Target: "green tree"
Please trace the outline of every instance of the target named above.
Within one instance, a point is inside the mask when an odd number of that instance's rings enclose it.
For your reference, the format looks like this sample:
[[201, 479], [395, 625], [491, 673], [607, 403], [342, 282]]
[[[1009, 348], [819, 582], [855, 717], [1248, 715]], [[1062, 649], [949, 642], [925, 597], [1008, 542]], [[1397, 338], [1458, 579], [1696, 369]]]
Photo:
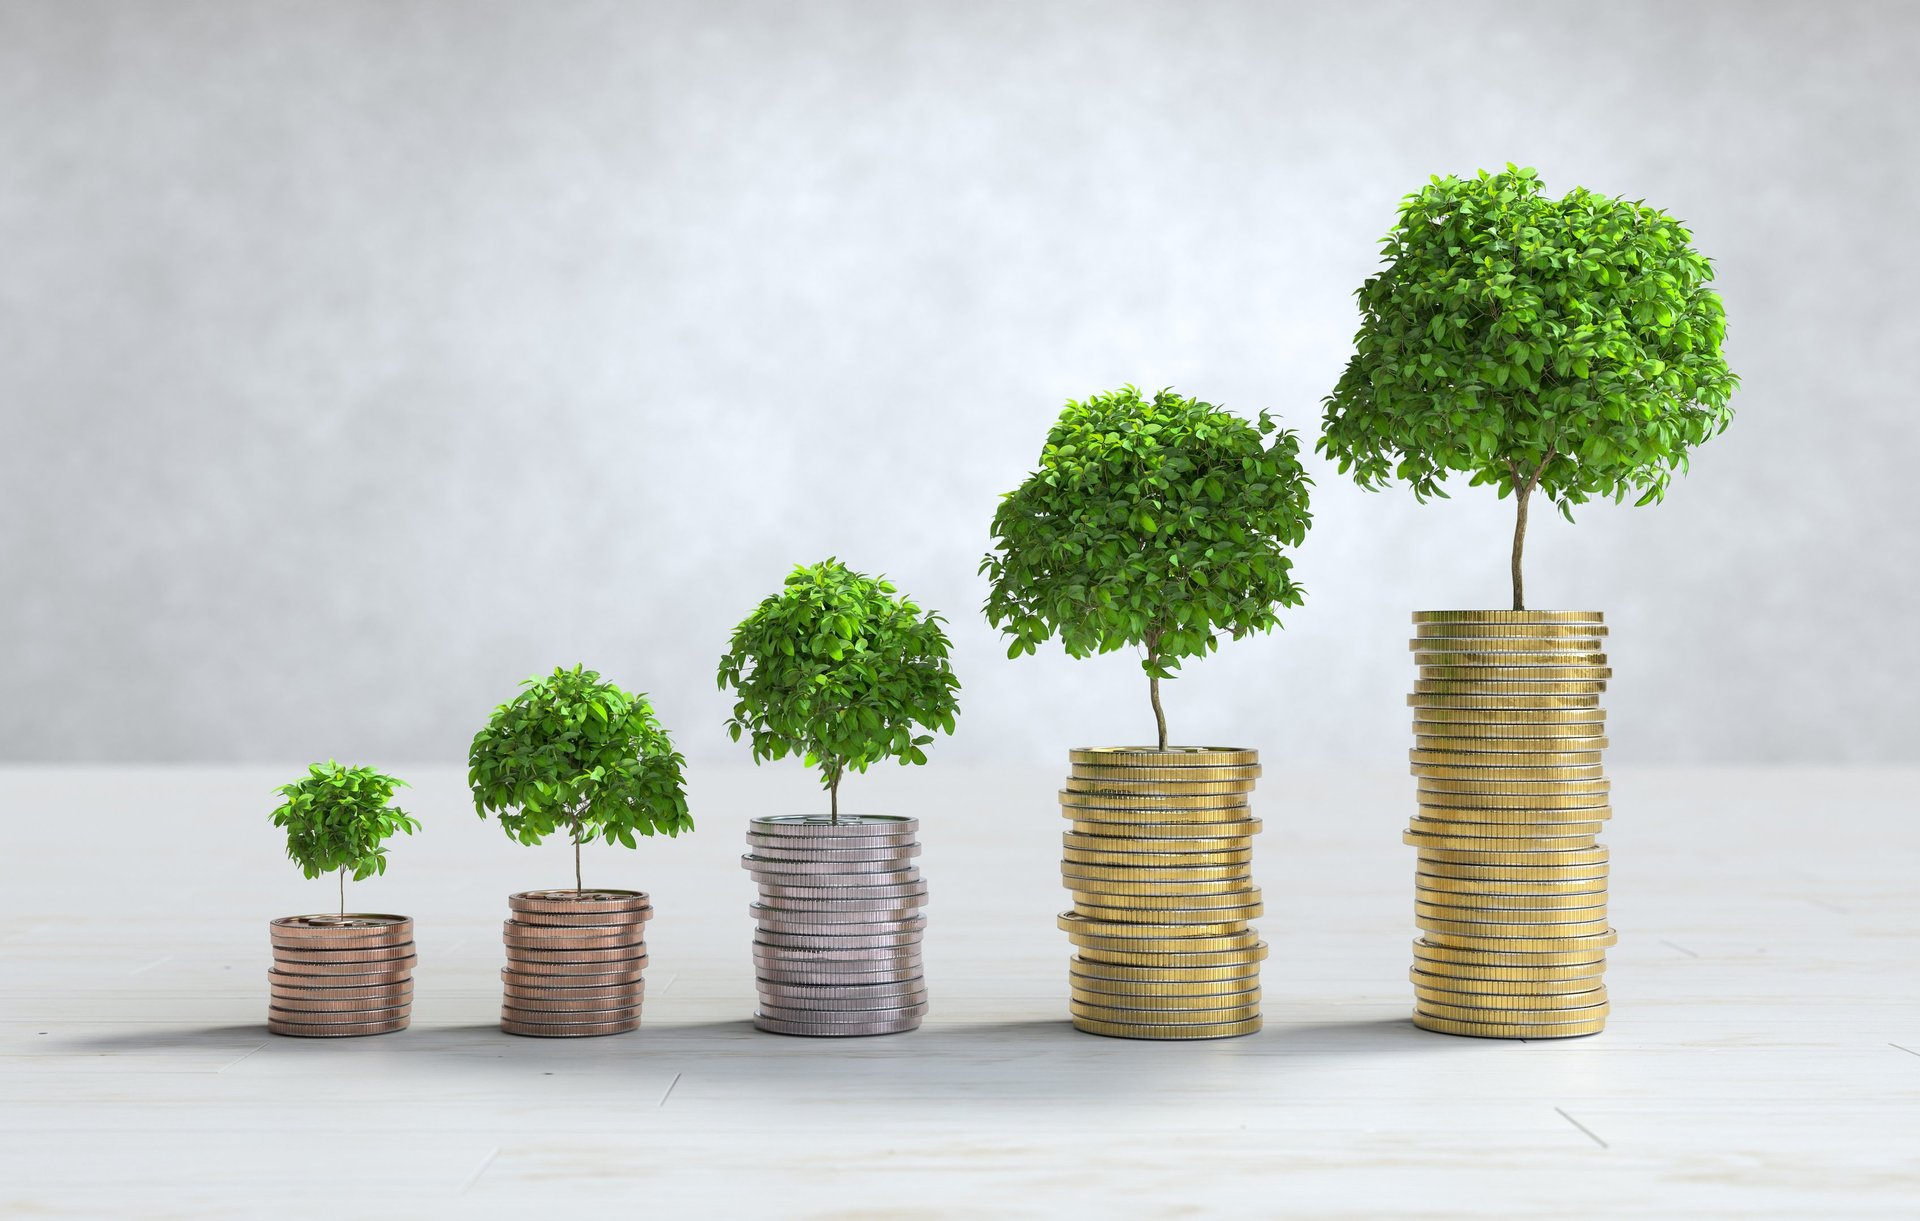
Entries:
[[1018, 489], [1004, 496], [991, 523], [995, 546], [979, 566], [992, 582], [984, 610], [989, 621], [1013, 639], [1007, 655], [1033, 654], [1040, 642], [1057, 636], [1073, 658], [1140, 646], [1161, 750], [1168, 741], [1159, 683], [1172, 677], [1184, 659], [1217, 649], [1219, 632], [1234, 638], [1279, 626], [1277, 608], [1299, 606], [1304, 597], [1284, 548], [1299, 546], [1310, 526], [1309, 479], [1299, 462], [1297, 437], [1263, 412], [1254, 423], [1207, 403], [1163, 389], [1150, 399], [1131, 386], [1066, 405], [1044, 444], [1039, 466]]
[[397, 831], [411, 835], [419, 826], [419, 822], [390, 802], [394, 793], [404, 782], [364, 766], [345, 766], [331, 762], [310, 764], [306, 776], [273, 790], [286, 800], [270, 814], [273, 824], [287, 831], [287, 854], [310, 880], [332, 871], [338, 874], [340, 914], [345, 915], [344, 884], [349, 872], [355, 881], [386, 872], [386, 840]]
[[1736, 379], [1720, 354], [1726, 327], [1722, 302], [1708, 287], [1713, 268], [1682, 224], [1646, 204], [1575, 189], [1558, 199], [1547, 197], [1533, 168], [1508, 168], [1470, 178], [1437, 177], [1402, 202], [1398, 222], [1382, 243], [1384, 267], [1357, 290], [1362, 317], [1353, 355], [1326, 404], [1319, 448], [1369, 490], [1397, 476], [1420, 498], [1446, 495], [1441, 482], [1454, 471], [1516, 500], [1511, 569], [1514, 610], [1525, 609], [1522, 564], [1529, 498], [1538, 490], [1571, 522], [1571, 507], [1600, 496], [1647, 505], [1663, 498], [1673, 471], [1686, 469], [1688, 449], [1727, 428]]
[[748, 733], [756, 762], [796, 755], [818, 770], [830, 797], [830, 817], [838, 823], [838, 787], [847, 770], [863, 772], [873, 763], [892, 757], [904, 765], [924, 764], [933, 729], [952, 734], [957, 716], [958, 681], [947, 662], [950, 645], [937, 613], [923, 612], [885, 579], [862, 575], [832, 559], [793, 569], [780, 592], [763, 600], [735, 631], [718, 667], [718, 686], [735, 691], [736, 703], [726, 727], [735, 742]]
[[579, 666], [526, 680], [516, 698], [498, 707], [470, 744], [469, 782], [479, 816], [496, 815], [508, 836], [531, 846], [564, 829], [573, 844], [577, 892], [584, 889], [581, 878], [581, 845], [597, 839], [635, 849], [637, 835], [676, 834], [694, 828], [684, 794], [683, 761], [643, 695], [631, 694]]

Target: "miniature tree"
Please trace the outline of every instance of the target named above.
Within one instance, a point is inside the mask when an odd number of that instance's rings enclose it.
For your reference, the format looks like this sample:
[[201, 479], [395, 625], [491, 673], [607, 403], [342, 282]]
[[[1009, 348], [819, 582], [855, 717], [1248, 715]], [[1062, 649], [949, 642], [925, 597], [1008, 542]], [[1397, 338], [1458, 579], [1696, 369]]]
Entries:
[[394, 832], [414, 833], [420, 823], [389, 801], [404, 782], [364, 766], [347, 767], [331, 761], [309, 765], [307, 776], [273, 790], [286, 799], [271, 815], [272, 824], [287, 830], [287, 855], [301, 867], [304, 876], [312, 880], [332, 871], [339, 876], [339, 913], [345, 916], [344, 885], [350, 871], [356, 882], [386, 871], [386, 841]]
[[733, 689], [737, 700], [727, 726], [735, 742], [748, 733], [756, 762], [796, 755], [818, 770], [829, 795], [831, 821], [839, 823], [838, 790], [846, 771], [864, 772], [871, 764], [892, 757], [903, 765], [924, 764], [933, 729], [952, 734], [957, 714], [957, 680], [948, 664], [949, 642], [937, 613], [924, 613], [885, 579], [860, 575], [832, 558], [792, 570], [779, 593], [764, 600], [736, 629], [718, 668], [718, 686]]
[[995, 546], [979, 566], [992, 582], [984, 613], [1011, 639], [1008, 657], [1034, 653], [1041, 642], [1057, 636], [1068, 654], [1077, 658], [1140, 646], [1161, 750], [1168, 744], [1159, 682], [1173, 678], [1183, 660], [1216, 650], [1221, 631], [1235, 638], [1279, 626], [1278, 608], [1300, 605], [1304, 597], [1284, 548], [1300, 545], [1311, 523], [1307, 477], [1299, 461], [1297, 437], [1263, 413], [1253, 423], [1210, 404], [1163, 389], [1150, 399], [1131, 386], [1067, 404], [1048, 436], [1036, 472], [1003, 499], [991, 523]]
[[471, 743], [468, 780], [479, 816], [496, 815], [507, 834], [522, 844], [536, 845], [555, 832], [565, 831], [574, 846], [576, 892], [582, 892], [581, 846], [596, 839], [634, 849], [637, 835], [676, 834], [693, 826], [684, 794], [683, 761], [643, 695], [630, 694], [577, 665], [573, 669], [558, 668], [546, 678], [529, 678], [515, 699], [498, 707]]
[[1510, 560], [1514, 610], [1525, 610], [1522, 565], [1529, 497], [1540, 491], [1571, 521], [1571, 507], [1599, 496], [1646, 505], [1662, 499], [1673, 471], [1687, 468], [1686, 451], [1727, 427], [1735, 378], [1720, 353], [1726, 325], [1721, 299], [1707, 288], [1713, 269], [1680, 222], [1644, 204], [1576, 189], [1559, 199], [1546, 197], [1534, 169], [1509, 167], [1466, 180], [1437, 177], [1402, 203], [1398, 222], [1382, 243], [1385, 267], [1357, 290], [1363, 320], [1350, 361], [1326, 403], [1320, 449], [1367, 489], [1398, 476], [1421, 498], [1447, 495], [1440, 484], [1452, 471], [1469, 473], [1471, 485], [1491, 484], [1517, 508]]

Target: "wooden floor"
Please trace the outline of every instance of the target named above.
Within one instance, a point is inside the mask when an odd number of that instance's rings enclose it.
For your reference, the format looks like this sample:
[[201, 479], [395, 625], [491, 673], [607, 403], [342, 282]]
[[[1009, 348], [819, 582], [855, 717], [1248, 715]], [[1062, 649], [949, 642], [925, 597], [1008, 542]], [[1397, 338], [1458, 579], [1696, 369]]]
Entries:
[[1075, 1033], [1064, 1021], [1066, 944], [1051, 920], [1060, 907], [1056, 773], [959, 771], [935, 765], [850, 781], [849, 808], [923, 815], [933, 1016], [919, 1033], [844, 1042], [787, 1039], [750, 1030], [749, 880], [736, 863], [749, 814], [807, 810], [817, 799], [795, 770], [696, 772], [693, 837], [588, 855], [587, 882], [648, 888], [657, 904], [645, 1026], [634, 1035], [569, 1043], [518, 1039], [497, 1032], [499, 930], [508, 891], [569, 881], [564, 847], [520, 848], [470, 812], [456, 772], [407, 772], [423, 835], [397, 845], [388, 877], [358, 886], [353, 907], [414, 914], [421, 944], [414, 1026], [400, 1035], [332, 1043], [273, 1038], [263, 1028], [268, 918], [331, 906], [331, 883], [300, 880], [265, 817], [282, 770], [0, 770], [5, 829], [0, 941], [0, 1217], [561, 1217], [617, 1207], [639, 1217], [1514, 1216], [1912, 1217], [1920, 1213], [1920, 772], [1623, 772], [1616, 777], [1610, 1030], [1568, 1042], [1493, 1043], [1422, 1033], [1407, 1022], [1412, 850], [1398, 842], [1412, 796], [1406, 776], [1296, 775], [1272, 766], [1255, 798], [1269, 826], [1256, 854], [1267, 899], [1266, 1031], [1200, 1046], [1116, 1042]]

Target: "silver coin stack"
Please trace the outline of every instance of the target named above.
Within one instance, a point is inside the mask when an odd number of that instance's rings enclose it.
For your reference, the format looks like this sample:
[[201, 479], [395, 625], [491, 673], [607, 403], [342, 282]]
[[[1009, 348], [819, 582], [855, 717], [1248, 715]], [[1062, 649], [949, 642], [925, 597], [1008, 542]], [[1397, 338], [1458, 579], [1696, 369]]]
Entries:
[[760, 900], [749, 909], [756, 922], [754, 957], [759, 998], [755, 1027], [768, 1032], [807, 1036], [863, 1036], [902, 1032], [918, 1028], [928, 1006], [921, 951], [926, 885], [913, 861], [920, 853], [917, 819], [893, 816], [776, 816], [753, 819], [747, 837], [750, 850], [742, 862], [757, 883]]

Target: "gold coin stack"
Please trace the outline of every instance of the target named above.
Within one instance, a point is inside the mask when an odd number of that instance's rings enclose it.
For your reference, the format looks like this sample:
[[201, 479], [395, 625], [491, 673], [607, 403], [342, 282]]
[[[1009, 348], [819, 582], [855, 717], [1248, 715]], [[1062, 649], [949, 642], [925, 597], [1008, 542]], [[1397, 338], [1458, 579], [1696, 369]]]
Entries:
[[274, 966], [269, 969], [270, 1001], [268, 1028], [274, 1034], [302, 1037], [342, 1037], [381, 1034], [405, 1029], [409, 1025], [413, 968], [416, 962], [412, 918], [393, 915], [356, 913], [283, 917], [269, 923]]
[[1268, 950], [1248, 921], [1261, 914], [1260, 893], [1251, 876], [1251, 838], [1262, 824], [1250, 814], [1249, 796], [1260, 773], [1257, 751], [1214, 747], [1116, 747], [1071, 750], [1071, 772], [1059, 799], [1070, 826], [1064, 837], [1063, 878], [1075, 907], [1058, 918], [1077, 951], [1070, 964], [1071, 1012], [1074, 1027], [1093, 1034], [1138, 1039], [1207, 1039], [1249, 1034], [1261, 1029], [1259, 967]]
[[503, 971], [502, 1030], [512, 1034], [541, 1037], [584, 1037], [624, 1033], [639, 1028], [644, 988], [643, 972], [648, 960], [643, 928], [653, 912], [645, 892], [606, 889], [582, 890], [563, 889], [522, 892], [510, 896], [511, 917], [503, 925], [507, 964]]
[[1617, 940], [1607, 914], [1608, 852], [1595, 839], [1611, 812], [1602, 759], [1607, 742], [1600, 698], [1611, 672], [1602, 648], [1607, 629], [1599, 611], [1432, 611], [1413, 614], [1418, 679], [1408, 702], [1414, 708], [1412, 771], [1417, 778], [1419, 810], [1404, 838], [1418, 849], [1415, 911], [1423, 936], [1414, 943], [1415, 1024], [1431, 1031], [1480, 1037], [1533, 1039], [1589, 1035], [1603, 1030], [1609, 1007], [1604, 986], [1605, 950]]

